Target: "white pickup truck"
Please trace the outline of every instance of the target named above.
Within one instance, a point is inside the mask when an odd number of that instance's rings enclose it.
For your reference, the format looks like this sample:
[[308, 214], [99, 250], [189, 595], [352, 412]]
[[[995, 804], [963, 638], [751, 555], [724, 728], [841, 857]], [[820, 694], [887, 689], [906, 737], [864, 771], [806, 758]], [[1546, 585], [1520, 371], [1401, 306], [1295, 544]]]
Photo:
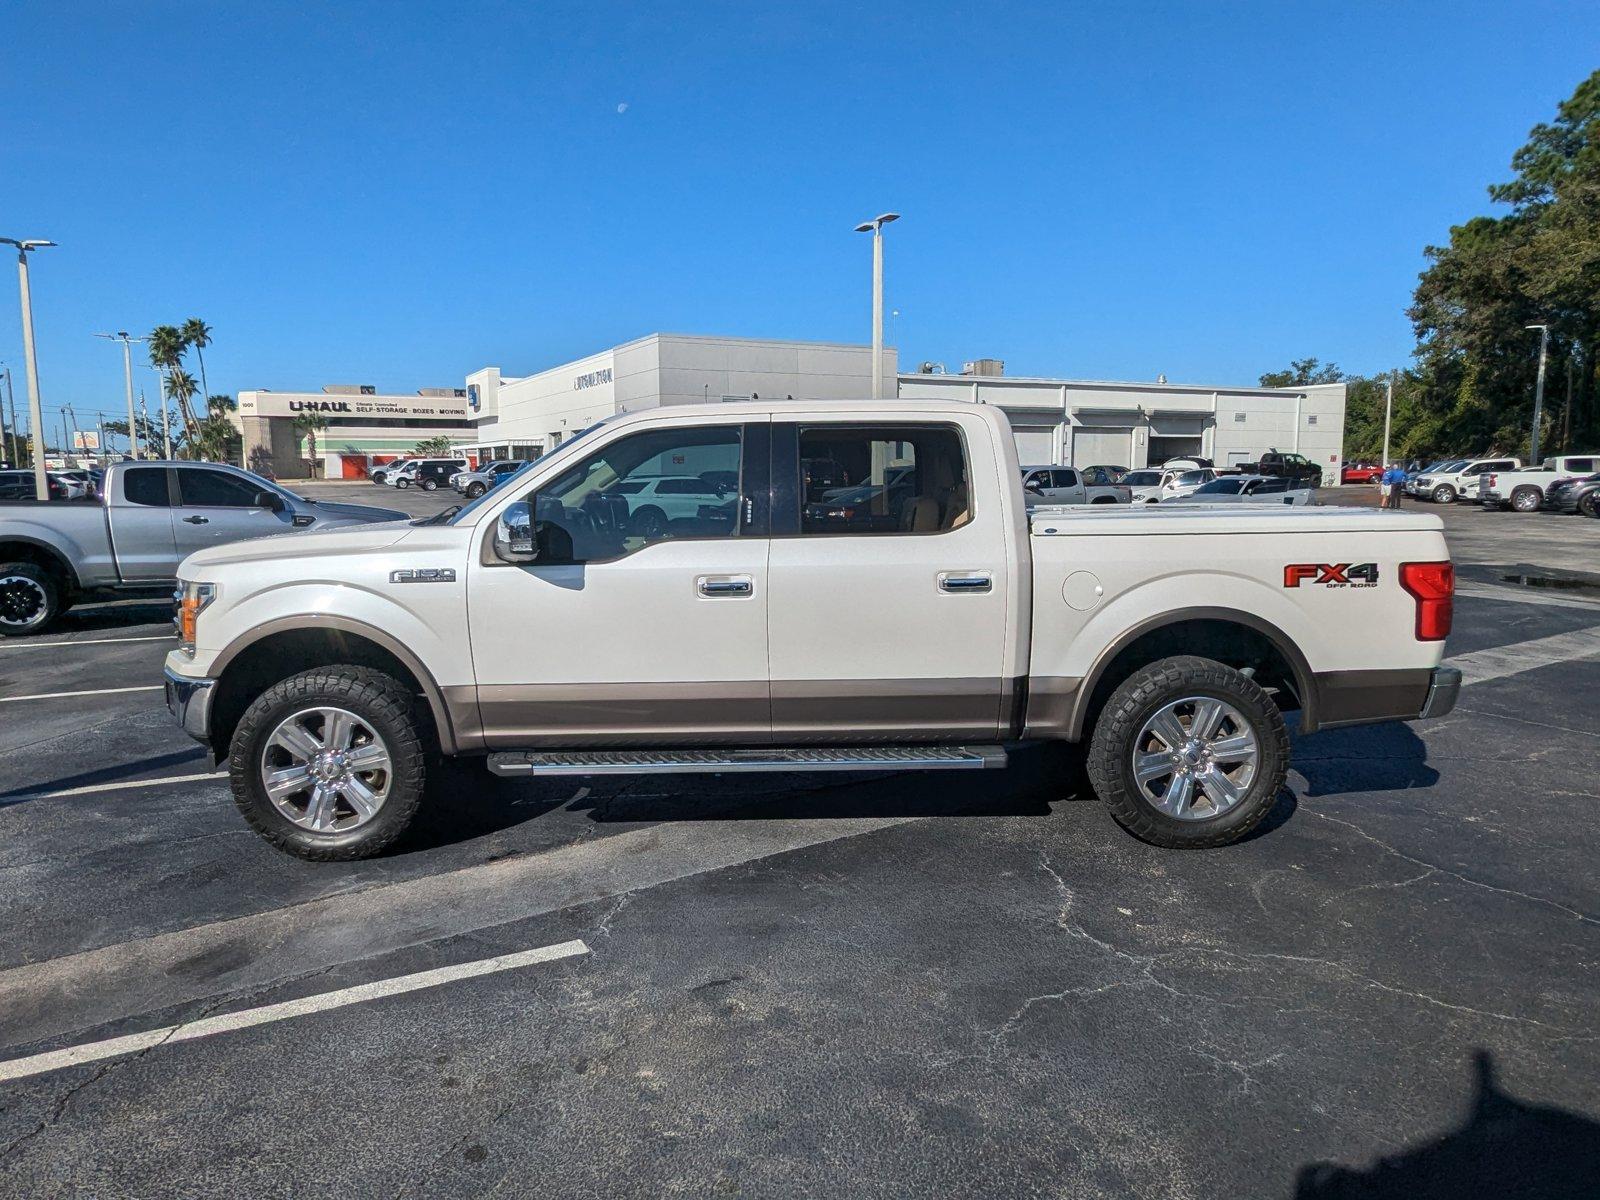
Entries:
[[1600, 454], [1558, 455], [1545, 459], [1539, 467], [1519, 470], [1492, 471], [1482, 475], [1478, 498], [1484, 508], [1495, 509], [1509, 508], [1519, 512], [1536, 512], [1544, 503], [1546, 490], [1556, 482], [1584, 477], [1600, 469]]
[[[1248, 833], [1276, 802], [1289, 760], [1285, 712], [1298, 710], [1300, 730], [1442, 714], [1453, 706], [1461, 675], [1439, 664], [1451, 616], [1454, 578], [1439, 520], [1426, 514], [1276, 507], [1141, 512], [1124, 505], [1026, 511], [1011, 428], [994, 407], [935, 401], [677, 405], [617, 416], [577, 437], [472, 505], [427, 520], [205, 549], [181, 565], [180, 644], [166, 659], [167, 703], [184, 729], [228, 759], [234, 797], [246, 820], [271, 843], [310, 860], [355, 859], [388, 847], [414, 818], [431, 755], [482, 756], [498, 775], [980, 768], [1004, 765], [1007, 746], [1027, 740], [1088, 741], [1088, 777], [1117, 820], [1137, 837], [1167, 847], [1221, 846]], [[632, 521], [629, 483], [669, 475], [708, 483], [696, 510], [647, 526]], [[820, 495], [843, 485], [873, 492], [841, 518]]]

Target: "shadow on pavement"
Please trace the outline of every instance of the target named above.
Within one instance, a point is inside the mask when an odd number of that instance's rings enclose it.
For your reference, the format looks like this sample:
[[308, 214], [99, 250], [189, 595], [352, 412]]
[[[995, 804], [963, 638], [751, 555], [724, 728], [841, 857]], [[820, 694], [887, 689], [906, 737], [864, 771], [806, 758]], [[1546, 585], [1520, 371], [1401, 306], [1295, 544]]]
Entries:
[[1291, 769], [1306, 778], [1308, 796], [1393, 791], [1434, 786], [1440, 773], [1427, 764], [1427, 746], [1408, 723], [1393, 722], [1324, 731], [1293, 739]]
[[158, 596], [136, 600], [117, 600], [106, 602], [85, 602], [62, 615], [48, 631], [48, 636], [77, 633], [112, 631], [123, 628], [163, 623], [170, 626], [174, 618], [174, 604], [169, 590]]
[[145, 773], [180, 764], [210, 765], [209, 757], [202, 748], [196, 747], [118, 765], [79, 773], [0, 792], [0, 808], [37, 798], [43, 794], [102, 783], [113, 783], [133, 780]]
[[1515, 1197], [1521, 1200], [1575, 1200], [1600, 1196], [1600, 1122], [1559, 1107], [1533, 1104], [1508, 1095], [1494, 1082], [1492, 1055], [1480, 1049], [1475, 1058], [1476, 1088], [1466, 1119], [1458, 1129], [1359, 1169], [1318, 1162], [1302, 1168], [1296, 1180], [1295, 1200], [1458, 1200], [1469, 1197]]
[[464, 760], [430, 766], [430, 800], [398, 848], [401, 853], [430, 849], [507, 829], [564, 807], [603, 823], [647, 823], [660, 821], [833, 819], [866, 817], [1049, 816], [1053, 802], [1094, 798], [1082, 773], [1081, 757], [1065, 747], [1042, 744], [1015, 749], [1007, 769], [845, 774], [826, 773], [573, 777], [518, 781], [493, 776], [480, 764]]

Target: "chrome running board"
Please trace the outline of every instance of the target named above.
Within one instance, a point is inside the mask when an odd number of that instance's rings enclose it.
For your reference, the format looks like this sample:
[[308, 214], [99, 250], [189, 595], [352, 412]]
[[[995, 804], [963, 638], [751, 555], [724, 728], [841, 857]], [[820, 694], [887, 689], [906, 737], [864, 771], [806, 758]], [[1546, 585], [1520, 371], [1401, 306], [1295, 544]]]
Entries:
[[838, 771], [904, 771], [950, 769], [997, 769], [1006, 767], [1007, 753], [1001, 745], [928, 746], [832, 747], [781, 749], [551, 751], [512, 751], [492, 753], [488, 759], [489, 770], [499, 776], [546, 775], [594, 775], [656, 773], [801, 772]]

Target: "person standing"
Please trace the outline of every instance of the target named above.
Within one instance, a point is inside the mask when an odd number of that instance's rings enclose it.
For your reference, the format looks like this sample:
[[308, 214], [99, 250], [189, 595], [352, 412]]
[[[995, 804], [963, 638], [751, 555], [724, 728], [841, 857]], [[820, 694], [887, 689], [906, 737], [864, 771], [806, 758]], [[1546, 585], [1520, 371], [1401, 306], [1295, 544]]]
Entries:
[[1401, 499], [1405, 477], [1405, 472], [1397, 463], [1390, 463], [1381, 477], [1384, 491], [1383, 508], [1399, 510], [1401, 506]]

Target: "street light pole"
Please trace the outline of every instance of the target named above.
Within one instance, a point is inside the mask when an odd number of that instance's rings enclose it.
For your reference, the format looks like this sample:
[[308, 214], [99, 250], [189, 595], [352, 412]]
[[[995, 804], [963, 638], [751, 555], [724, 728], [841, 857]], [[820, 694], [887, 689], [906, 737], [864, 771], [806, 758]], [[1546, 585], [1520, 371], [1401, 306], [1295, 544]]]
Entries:
[[9, 402], [10, 420], [10, 442], [5, 456], [6, 460], [14, 466], [21, 461], [19, 442], [20, 432], [16, 414], [14, 394], [9, 366], [0, 367], [0, 373], [3, 373], [6, 395]]
[[882, 399], [883, 328], [883, 226], [898, 219], [898, 213], [885, 213], [854, 228], [856, 232], [870, 232], [873, 236], [872, 317], [872, 372], [871, 399]]
[[71, 438], [68, 444], [68, 452], [80, 451], [85, 448], [81, 445], [82, 440], [76, 415], [71, 405], [63, 405], [64, 418], [71, 417]]
[[17, 247], [25, 362], [30, 396], [30, 423], [38, 441], [33, 458], [36, 494], [38, 501], [48, 500], [48, 480], [44, 463], [43, 430], [44, 426], [39, 388], [31, 305], [31, 295], [27, 256], [31, 251], [56, 245], [49, 240], [0, 238], [0, 243]]
[[1529, 324], [1526, 329], [1539, 329], [1541, 333], [1540, 349], [1530, 448], [1530, 465], [1535, 466], [1540, 462], [1539, 447], [1542, 410], [1546, 371], [1546, 361], [1549, 331], [1548, 324]]
[[[131, 341], [145, 342], [147, 338], [132, 338], [125, 330], [114, 333], [96, 333], [95, 336], [122, 342], [124, 355], [126, 403], [130, 441], [129, 456], [134, 459], [138, 459], [131, 362]], [[148, 444], [146, 450], [147, 454], [149, 450]]]
[[1386, 471], [1391, 464], [1390, 459], [1390, 435], [1392, 418], [1393, 396], [1393, 379], [1392, 372], [1387, 382], [1382, 464]]

